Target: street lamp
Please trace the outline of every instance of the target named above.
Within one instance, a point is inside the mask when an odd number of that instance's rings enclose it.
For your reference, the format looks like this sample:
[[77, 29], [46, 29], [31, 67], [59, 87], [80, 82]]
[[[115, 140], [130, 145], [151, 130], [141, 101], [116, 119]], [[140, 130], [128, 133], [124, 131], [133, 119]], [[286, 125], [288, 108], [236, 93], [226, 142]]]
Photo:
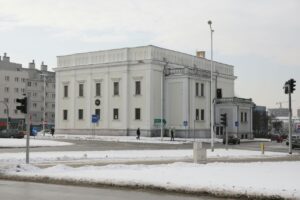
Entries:
[[43, 105], [44, 103], [43, 116], [43, 134], [45, 137], [45, 125], [46, 111], [46, 76], [49, 76], [46, 74], [41, 74], [39, 75], [43, 76], [44, 90], [44, 100]]
[[214, 120], [213, 114], [214, 116], [213, 105], [213, 88], [212, 86], [213, 80], [212, 76], [213, 78], [213, 34], [214, 30], [212, 28], [212, 22], [210, 19], [208, 22], [209, 27], [210, 25], [211, 39], [211, 71], [210, 88], [210, 115], [211, 119], [210, 120], [211, 138], [211, 150], [213, 153], [214, 149], [214, 129], [213, 131], [214, 125]]

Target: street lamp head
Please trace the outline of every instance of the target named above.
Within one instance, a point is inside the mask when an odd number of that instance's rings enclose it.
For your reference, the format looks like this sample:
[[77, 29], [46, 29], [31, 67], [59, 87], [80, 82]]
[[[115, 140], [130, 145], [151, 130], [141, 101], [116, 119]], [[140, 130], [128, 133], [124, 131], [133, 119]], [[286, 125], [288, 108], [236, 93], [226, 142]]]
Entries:
[[211, 25], [212, 23], [211, 19], [210, 21], [209, 19], [208, 24]]

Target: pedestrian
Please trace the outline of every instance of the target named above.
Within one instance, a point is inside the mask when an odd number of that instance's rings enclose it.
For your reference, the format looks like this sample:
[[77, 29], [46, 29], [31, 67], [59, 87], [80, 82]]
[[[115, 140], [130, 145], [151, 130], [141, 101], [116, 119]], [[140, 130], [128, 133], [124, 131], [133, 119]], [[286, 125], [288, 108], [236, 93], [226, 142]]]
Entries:
[[136, 139], [139, 140], [140, 140], [140, 129], [138, 128], [136, 133], [137, 135]]
[[54, 135], [54, 128], [51, 128], [50, 132], [53, 137]]
[[171, 141], [174, 141], [174, 132], [172, 128], [171, 131]]

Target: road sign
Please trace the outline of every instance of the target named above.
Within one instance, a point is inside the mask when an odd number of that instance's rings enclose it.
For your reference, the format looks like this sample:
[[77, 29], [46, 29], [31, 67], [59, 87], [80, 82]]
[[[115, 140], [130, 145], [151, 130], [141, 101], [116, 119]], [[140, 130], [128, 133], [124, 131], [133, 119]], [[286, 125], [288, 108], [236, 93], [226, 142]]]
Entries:
[[235, 121], [235, 126], [238, 127], [239, 126], [239, 122], [237, 121]]
[[99, 115], [92, 115], [92, 123], [98, 123], [98, 122], [100, 119]]
[[157, 126], [161, 125], [163, 123], [164, 126], [166, 124], [166, 120], [165, 119], [161, 120], [160, 118], [156, 118], [155, 120], [154, 118], [154, 125]]
[[183, 121], [183, 125], [186, 127], [188, 124], [188, 122], [187, 121]]

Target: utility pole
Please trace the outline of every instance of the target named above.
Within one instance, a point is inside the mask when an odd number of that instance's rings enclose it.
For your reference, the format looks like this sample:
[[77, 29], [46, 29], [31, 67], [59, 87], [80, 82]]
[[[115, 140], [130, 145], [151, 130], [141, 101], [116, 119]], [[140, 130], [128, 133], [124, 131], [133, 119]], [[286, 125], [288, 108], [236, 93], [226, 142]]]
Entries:
[[210, 72], [211, 70], [210, 77], [211, 75], [210, 82], [210, 119], [211, 117], [210, 122], [211, 140], [211, 150], [213, 153], [214, 149], [214, 115], [213, 111], [214, 113], [213, 107], [214, 109], [213, 102], [213, 85], [212, 87], [213, 79], [213, 34], [214, 30], [212, 28], [212, 21], [210, 20], [209, 19], [208, 23], [210, 27], [211, 37], [211, 67]]

